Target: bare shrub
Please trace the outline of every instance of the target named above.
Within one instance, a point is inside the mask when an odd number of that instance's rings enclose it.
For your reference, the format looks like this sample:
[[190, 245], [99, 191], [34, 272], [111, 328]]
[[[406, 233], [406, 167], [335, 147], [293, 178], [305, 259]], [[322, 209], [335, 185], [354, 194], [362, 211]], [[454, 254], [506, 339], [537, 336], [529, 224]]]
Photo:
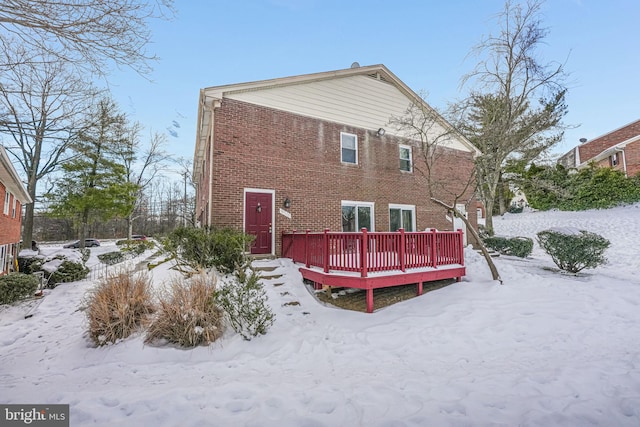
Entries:
[[134, 274], [130, 271], [122, 270], [107, 276], [89, 295], [87, 299], [87, 315], [89, 322], [89, 335], [92, 341], [98, 346], [106, 345], [128, 337], [140, 326], [144, 323], [148, 316], [154, 311], [153, 298], [151, 291], [149, 276], [145, 273]]
[[145, 342], [151, 343], [163, 340], [184, 347], [193, 347], [199, 345], [207, 345], [220, 337], [223, 332], [223, 312], [215, 302], [216, 276], [208, 276], [202, 273], [193, 276], [189, 279], [175, 279], [171, 282], [168, 290], [160, 297], [158, 313], [149, 328]]

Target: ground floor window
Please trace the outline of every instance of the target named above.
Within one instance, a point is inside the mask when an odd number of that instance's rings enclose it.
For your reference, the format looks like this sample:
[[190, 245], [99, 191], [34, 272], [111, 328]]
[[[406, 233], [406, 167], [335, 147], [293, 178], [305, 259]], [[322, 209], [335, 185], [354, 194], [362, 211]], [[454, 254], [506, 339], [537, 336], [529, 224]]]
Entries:
[[1, 246], [0, 247], [0, 273], [8, 273], [9, 271], [9, 266], [8, 245], [3, 245]]
[[362, 228], [367, 228], [368, 231], [374, 231], [374, 203], [368, 202], [342, 201], [341, 205], [342, 217], [342, 232], [354, 232], [358, 231]]
[[389, 229], [391, 231], [396, 231], [401, 228], [408, 232], [416, 231], [415, 218], [415, 205], [397, 205], [389, 204], [389, 216], [390, 220]]

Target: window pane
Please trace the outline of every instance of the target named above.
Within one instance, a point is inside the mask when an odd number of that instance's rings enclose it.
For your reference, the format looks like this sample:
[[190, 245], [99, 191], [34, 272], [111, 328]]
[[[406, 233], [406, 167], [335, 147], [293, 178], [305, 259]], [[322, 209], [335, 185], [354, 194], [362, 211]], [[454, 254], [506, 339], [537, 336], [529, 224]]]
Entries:
[[402, 221], [403, 227], [405, 231], [410, 232], [415, 231], [413, 230], [412, 211], [410, 210], [402, 210]]
[[341, 161], [343, 162], [357, 164], [357, 139], [356, 135], [346, 134], [341, 133]]
[[390, 231], [397, 231], [400, 227], [401, 229], [401, 223], [402, 225], [401, 218], [400, 209], [390, 209]]
[[343, 134], [341, 135], [342, 141], [342, 147], [345, 148], [349, 148], [355, 150], [356, 146], [356, 139], [355, 135], [351, 135]]
[[342, 151], [342, 161], [348, 163], [356, 163], [356, 151], [354, 150], [343, 148]]
[[411, 149], [407, 147], [400, 147], [400, 169], [404, 171], [411, 171]]
[[370, 207], [362, 206], [358, 206], [358, 231], [362, 228], [367, 228], [367, 230], [371, 231], [371, 211]]
[[342, 206], [342, 232], [352, 232], [356, 231], [355, 210], [355, 206]]

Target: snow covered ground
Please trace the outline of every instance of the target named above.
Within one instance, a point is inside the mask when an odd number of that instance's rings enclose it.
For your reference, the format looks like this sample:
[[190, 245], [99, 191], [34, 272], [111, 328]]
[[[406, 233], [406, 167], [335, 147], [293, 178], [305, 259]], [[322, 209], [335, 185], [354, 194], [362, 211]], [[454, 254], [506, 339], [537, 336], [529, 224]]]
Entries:
[[[490, 280], [490, 273], [477, 252], [466, 250], [467, 274], [463, 281], [369, 314], [345, 311], [320, 304], [302, 283], [295, 266], [287, 260], [260, 261], [284, 277], [264, 281], [277, 320], [268, 334], [248, 342], [230, 332], [213, 345], [189, 350], [145, 346], [140, 335], [106, 348], [93, 348], [85, 334], [86, 322], [82, 309], [84, 293], [94, 284], [89, 280], [61, 285], [47, 294], [32, 318], [25, 319], [20, 307], [5, 307], [0, 312], [0, 403], [70, 403], [72, 426], [310, 426], [640, 426], [640, 205], [602, 211], [574, 212], [531, 212], [494, 218], [497, 234], [534, 236], [536, 232], [552, 226], [574, 226], [601, 234], [611, 240], [608, 265], [573, 276], [557, 272], [549, 257], [536, 246], [530, 259], [500, 256], [496, 261], [505, 285]], [[152, 270], [154, 283], [163, 284], [171, 273], [166, 264]]]

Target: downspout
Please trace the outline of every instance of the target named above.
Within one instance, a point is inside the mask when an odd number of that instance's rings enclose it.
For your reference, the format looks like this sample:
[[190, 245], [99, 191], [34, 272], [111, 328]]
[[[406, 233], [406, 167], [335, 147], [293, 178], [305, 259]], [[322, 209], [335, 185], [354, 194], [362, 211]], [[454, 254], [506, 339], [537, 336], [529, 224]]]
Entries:
[[209, 142], [209, 149], [208, 158], [210, 158], [208, 175], [209, 179], [208, 183], [209, 185], [208, 192], [209, 198], [207, 208], [207, 223], [210, 227], [212, 224], [212, 216], [213, 184], [214, 162], [214, 127], [215, 109], [220, 107], [221, 103], [220, 99], [214, 99], [209, 106], [210, 110]]

